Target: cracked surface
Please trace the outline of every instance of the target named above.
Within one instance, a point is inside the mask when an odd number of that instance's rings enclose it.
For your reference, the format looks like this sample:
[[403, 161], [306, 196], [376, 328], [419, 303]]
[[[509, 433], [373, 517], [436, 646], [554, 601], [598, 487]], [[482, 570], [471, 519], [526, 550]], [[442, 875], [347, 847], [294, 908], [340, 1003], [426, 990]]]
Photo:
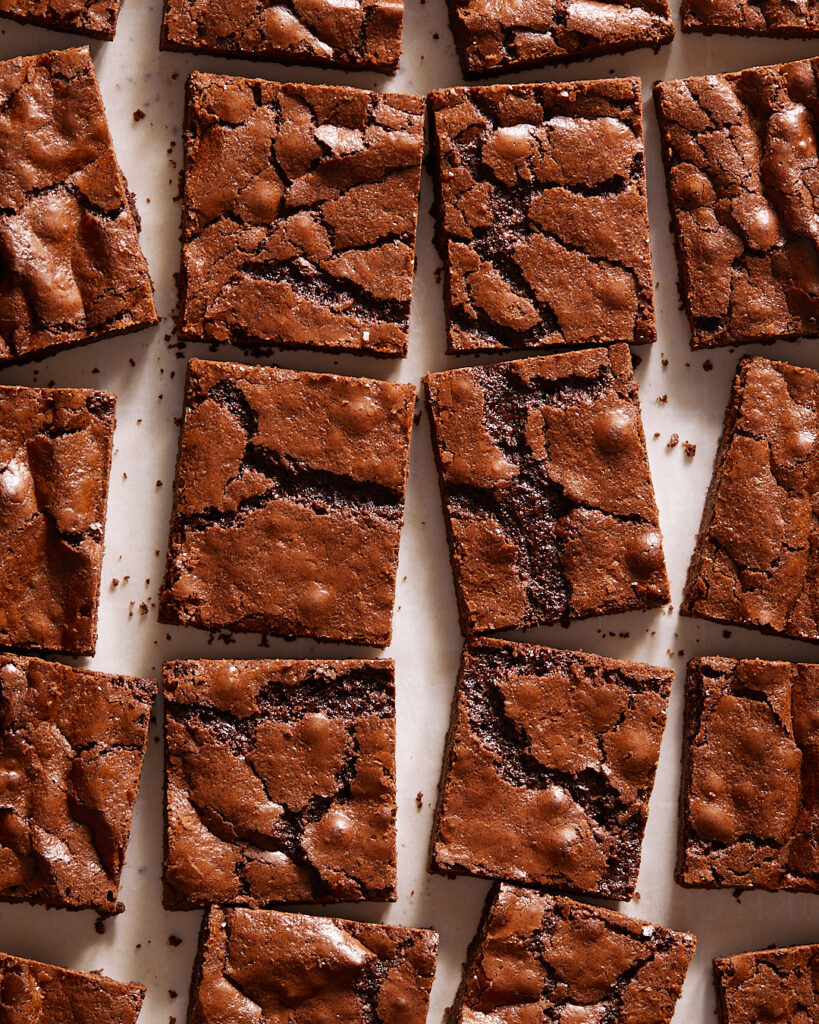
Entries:
[[819, 217], [816, 132], [819, 101], [816, 76], [819, 60], [805, 60], [730, 74], [659, 83], [655, 88], [680, 273], [680, 286], [691, 324], [693, 349], [819, 335]]
[[714, 960], [714, 973], [718, 996], [720, 1024], [816, 1024], [819, 1020], [819, 945], [802, 946], [752, 952]]
[[626, 900], [634, 894], [640, 862], [640, 852], [674, 672], [636, 663], [488, 639], [469, 642], [464, 653], [454, 705], [431, 851], [431, 867], [445, 874], [471, 874]]
[[819, 667], [806, 664], [704, 657], [689, 662], [686, 689], [680, 843], [676, 875], [678, 883], [687, 887], [761, 889], [819, 893]]
[[681, 12], [683, 30], [687, 32], [723, 33], [746, 36], [787, 37], [810, 37], [819, 35], [819, 3], [815, 0], [683, 0]]
[[681, 614], [749, 627], [811, 641], [819, 641], [819, 526], [816, 497], [819, 485], [819, 372], [758, 357], [740, 361], [730, 402], [681, 607]]
[[262, 910], [212, 908], [204, 919], [191, 991], [189, 1024], [234, 1024], [239, 1021], [257, 1024], [273, 1024], [285, 1020], [298, 1024], [327, 1020], [364, 1024], [425, 1024], [437, 953], [438, 937], [434, 931]]
[[248, 346], [257, 344], [349, 351], [394, 357], [406, 355], [423, 142], [423, 98], [414, 96], [376, 93], [339, 86], [281, 85], [265, 81], [194, 73], [189, 81], [186, 130], [180, 330], [184, 336]]
[[122, 0], [0, 0], [0, 15], [20, 22], [41, 25], [51, 29], [74, 32], [108, 40], [113, 40]]
[[116, 897], [128, 842], [156, 686], [153, 681], [105, 674], [22, 656], [0, 654], [0, 900], [35, 903], [75, 910], [92, 908], [103, 914], [120, 913], [124, 908]]
[[131, 196], [115, 156], [89, 50], [85, 47], [6, 61], [0, 64], [0, 366], [39, 357], [54, 350], [141, 328], [158, 322], [148, 269], [138, 241], [138, 221]]
[[94, 654], [97, 634], [97, 612], [115, 413], [115, 396], [105, 392], [79, 389], [46, 389], [0, 386], [0, 645], [57, 650], [73, 654]]
[[441, 90], [430, 93], [438, 247], [444, 262], [449, 351], [524, 349], [546, 346], [654, 341], [656, 337], [649, 230], [646, 197], [640, 80], [633, 78], [564, 85], [496, 86]]
[[220, 903], [259, 907], [281, 902], [327, 902], [395, 899], [395, 736], [394, 669], [392, 661], [219, 661], [169, 661], [164, 668], [166, 723], [166, 830], [165, 905], [172, 910]]
[[677, 932], [605, 909], [509, 885], [501, 885], [490, 892], [479, 929], [469, 951], [462, 982], [452, 1010], [453, 1024], [470, 1024], [490, 1020], [499, 1024], [534, 1024], [543, 1020], [563, 1024], [669, 1024], [696, 944], [694, 935]]
[[415, 390], [412, 385], [193, 359], [189, 362], [185, 404], [167, 568], [160, 600], [161, 622], [340, 640], [386, 647], [390, 636]]
[[593, 349], [431, 374], [425, 378], [462, 626], [466, 634], [581, 618], [593, 615], [659, 606], [668, 600], [668, 586], [659, 527], [629, 349], [623, 344], [606, 349]]

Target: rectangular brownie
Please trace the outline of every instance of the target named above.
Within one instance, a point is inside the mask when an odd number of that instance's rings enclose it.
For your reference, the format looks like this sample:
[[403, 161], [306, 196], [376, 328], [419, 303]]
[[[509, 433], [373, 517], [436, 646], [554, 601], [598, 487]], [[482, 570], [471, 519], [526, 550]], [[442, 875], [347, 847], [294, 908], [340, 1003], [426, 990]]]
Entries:
[[430, 374], [425, 379], [462, 626], [466, 634], [583, 618], [593, 615], [656, 607], [668, 601], [668, 586], [658, 520], [630, 354], [626, 344]]
[[97, 615], [115, 414], [115, 396], [102, 391], [1, 386], [0, 391], [0, 646], [49, 649], [74, 654], [94, 654], [97, 636]]
[[693, 888], [759, 889], [819, 893], [819, 791], [819, 665], [709, 657], [689, 662], [686, 690], [679, 853], [676, 874], [678, 884]]
[[344, 86], [283, 85], [260, 80], [196, 73], [189, 79], [186, 123], [180, 330], [182, 336], [251, 347], [260, 345], [337, 350], [397, 358], [406, 354], [410, 310], [423, 137], [424, 101], [418, 96], [373, 93]]
[[810, 189], [817, 174], [816, 117], [819, 100], [816, 78], [819, 58], [719, 75], [658, 83], [654, 90], [661, 134], [680, 273], [680, 287], [691, 325], [693, 349], [819, 336], [819, 266], [814, 225], [819, 215], [819, 200]]
[[819, 371], [758, 357], [742, 359], [734, 383], [681, 607], [681, 614], [736, 625], [740, 625], [810, 641], [819, 641], [819, 531], [815, 501], [819, 468]]
[[764, 4], [748, 0], [682, 0], [681, 13], [683, 32], [723, 33], [742, 36], [762, 36], [767, 38], [788, 37], [808, 38], [819, 35], [819, 7], [814, 0], [765, 0]]
[[646, 185], [640, 80], [631, 78], [587, 82], [457, 88], [434, 91], [429, 96], [438, 247], [444, 264], [449, 351], [506, 350], [561, 345], [652, 342], [656, 337]]
[[413, 385], [193, 359], [189, 364], [167, 567], [160, 599], [160, 621], [168, 623], [387, 646], [390, 637], [415, 391]]
[[115, 334], [137, 330], [157, 322], [151, 282], [138, 239], [139, 223], [131, 195], [116, 159], [89, 50], [85, 47], [0, 62], [0, 367]]
[[300, 903], [395, 899], [396, 870], [395, 711], [393, 661], [199, 661], [171, 661], [164, 665], [166, 826], [165, 849], [165, 905], [169, 910], [221, 904], [261, 907], [283, 902]]
[[788, 1024], [816, 1024], [819, 1020], [819, 944], [770, 949], [714, 959], [713, 964], [720, 1024], [760, 1024], [764, 1022]]
[[22, 23], [40, 25], [50, 29], [77, 33], [105, 40], [113, 40], [122, 0], [0, 0], [0, 15]]
[[642, 842], [674, 671], [582, 653], [490, 639], [470, 641], [465, 648], [454, 702], [430, 853], [430, 868], [449, 875], [469, 874], [613, 899], [630, 899], [636, 889]]

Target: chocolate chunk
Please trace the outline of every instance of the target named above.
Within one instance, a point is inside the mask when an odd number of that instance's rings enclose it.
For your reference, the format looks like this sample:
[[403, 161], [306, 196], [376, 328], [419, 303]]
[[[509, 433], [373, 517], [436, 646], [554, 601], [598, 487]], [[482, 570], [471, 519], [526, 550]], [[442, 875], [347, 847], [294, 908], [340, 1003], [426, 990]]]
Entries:
[[122, 0], [0, 0], [0, 15], [22, 23], [40, 25], [53, 30], [61, 30], [107, 40], [113, 40]]
[[681, 11], [683, 32], [721, 33], [743, 36], [762, 36], [767, 38], [788, 37], [810, 38], [819, 35], [819, 8], [814, 0], [765, 0], [764, 5], [751, 0], [682, 0]]
[[819, 1020], [819, 944], [775, 949], [740, 954], [713, 960], [715, 982], [718, 995], [720, 1024], [803, 1024], [813, 1024]]

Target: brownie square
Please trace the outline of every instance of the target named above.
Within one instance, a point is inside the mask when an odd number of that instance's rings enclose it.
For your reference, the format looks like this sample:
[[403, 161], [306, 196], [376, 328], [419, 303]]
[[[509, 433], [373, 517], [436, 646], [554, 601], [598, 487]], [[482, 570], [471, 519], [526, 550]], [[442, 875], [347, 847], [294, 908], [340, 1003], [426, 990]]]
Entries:
[[55, 650], [73, 654], [93, 654], [96, 646], [98, 601], [115, 415], [115, 396], [102, 391], [1, 386], [0, 391], [0, 645]]
[[735, 380], [683, 598], [680, 614], [748, 627], [810, 641], [819, 641], [819, 529], [815, 501], [819, 471], [819, 372], [759, 357], [741, 360]]
[[695, 888], [764, 889], [819, 893], [819, 796], [816, 783], [819, 778], [819, 665], [712, 657], [694, 659], [689, 663], [686, 690], [679, 853], [676, 874], [679, 885]]
[[767, 0], [763, 4], [755, 3], [750, 0], [682, 0], [681, 12], [683, 32], [723, 33], [742, 36], [787, 37], [814, 37], [819, 35], [819, 8], [814, 0]]
[[106, 674], [30, 657], [4, 654], [0, 656], [0, 901], [25, 902], [76, 910], [91, 908], [104, 915], [120, 913], [125, 909], [118, 901], [118, 887], [127, 848], [156, 686], [152, 680]]
[[0, 62], [0, 366], [21, 362], [110, 335], [134, 331], [157, 322], [151, 282], [138, 239], [139, 223], [132, 198], [115, 156], [89, 49], [85, 47]]
[[407, 347], [423, 136], [424, 105], [422, 97], [368, 92], [341, 86], [284, 85], [259, 80], [195, 73], [189, 79], [186, 127], [180, 331], [183, 336], [250, 347], [261, 345], [358, 352], [384, 357], [404, 357]]
[[650, 244], [646, 192], [640, 80], [634, 78], [575, 83], [457, 88], [430, 92], [433, 168], [436, 196], [437, 243], [445, 268], [444, 288], [450, 352], [521, 349], [558, 345], [653, 342], [656, 338]]
[[160, 599], [160, 621], [173, 624], [301, 636], [386, 647], [390, 637], [415, 391], [413, 385], [193, 359], [189, 365], [167, 568]]
[[464, 651], [446, 750], [430, 855], [430, 868], [449, 875], [469, 874], [614, 899], [630, 899], [636, 888], [642, 842], [674, 671], [588, 654], [491, 639], [469, 641]]
[[692, 347], [696, 349], [819, 335], [819, 262], [811, 226], [819, 215], [819, 203], [810, 190], [818, 171], [813, 119], [819, 106], [816, 78], [819, 59], [657, 84], [655, 90], [680, 272], [680, 285], [692, 330]]
[[266, 1024], [284, 1020], [320, 1021], [329, 1020], [355, 1024], [383, 1021], [389, 1024], [425, 1024], [437, 955], [438, 937], [435, 931], [263, 910], [212, 908], [203, 921], [199, 952], [191, 987], [189, 1024], [221, 1024], [226, 1020], [246, 1020]]
[[715, 959], [713, 963], [720, 1024], [758, 1024], [763, 1021], [799, 1024], [814, 1024], [819, 1021], [819, 945], [806, 945], [798, 947], [771, 949]]
[[113, 40], [122, 0], [0, 0], [0, 16], [7, 17], [19, 22], [40, 25], [50, 29], [82, 34], [101, 39]]
[[166, 825], [165, 906], [172, 910], [219, 904], [262, 907], [281, 902], [305, 903], [395, 899], [396, 869], [395, 717], [394, 668], [392, 661], [174, 661], [164, 664]]
[[566, 1024], [600, 1022], [607, 1024], [670, 1024], [696, 944], [695, 936], [661, 927], [596, 906], [511, 885], [500, 885], [491, 889], [479, 928], [468, 953], [464, 974], [451, 1013], [452, 1024], [465, 1024], [489, 1017], [498, 1024], [519, 1024], [526, 1021], [547, 1020]]
[[668, 601], [668, 583], [629, 347], [619, 345], [431, 374], [425, 379], [462, 626], [465, 634], [582, 618], [593, 615], [656, 607]]

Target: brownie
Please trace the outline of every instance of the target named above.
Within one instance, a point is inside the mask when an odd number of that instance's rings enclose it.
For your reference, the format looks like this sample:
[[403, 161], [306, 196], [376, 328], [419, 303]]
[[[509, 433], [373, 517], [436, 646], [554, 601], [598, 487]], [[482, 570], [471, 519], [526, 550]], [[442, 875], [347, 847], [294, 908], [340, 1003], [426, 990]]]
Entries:
[[683, 32], [724, 33], [743, 36], [786, 37], [814, 37], [819, 35], [819, 7], [815, 0], [765, 0], [764, 4], [756, 3], [751, 0], [682, 0], [681, 12]]
[[89, 50], [85, 47], [0, 62], [0, 367], [115, 334], [137, 330], [157, 322], [151, 282], [138, 239], [139, 220], [115, 155]]
[[395, 899], [396, 837], [394, 665], [391, 661], [269, 661], [171, 661], [164, 666], [166, 823], [165, 906], [172, 910], [219, 904], [261, 907], [283, 902], [305, 903]]
[[761, 889], [819, 893], [819, 665], [709, 657], [689, 662], [686, 690], [679, 852], [675, 879], [682, 886], [697, 888]]
[[771, 949], [715, 959], [713, 963], [718, 1002], [720, 1024], [814, 1024], [819, 1021], [819, 944], [795, 947]]
[[50, 29], [82, 34], [101, 39], [113, 40], [122, 0], [0, 0], [0, 15], [22, 23], [40, 25]]
[[715, 347], [819, 335], [819, 261], [814, 223], [819, 215], [819, 202], [811, 191], [817, 173], [816, 122], [819, 99], [816, 80], [818, 59], [657, 84], [655, 90], [680, 272], [680, 285], [692, 330], [692, 348]]
[[213, 907], [203, 921], [199, 952], [191, 986], [189, 1024], [236, 1024], [240, 1021], [267, 1024], [287, 1020], [307, 1022], [334, 1021], [355, 1024], [383, 1021], [387, 1024], [425, 1024], [437, 956], [438, 936], [434, 931], [248, 908], [225, 909]]
[[573, 83], [455, 88], [430, 92], [433, 168], [436, 195], [437, 243], [445, 269], [444, 290], [450, 352], [521, 349], [558, 345], [652, 342], [656, 337], [639, 78]]
[[592, 615], [655, 607], [668, 601], [668, 583], [629, 347], [619, 346], [540, 356], [514, 362], [444, 371], [425, 378], [462, 627], [466, 634], [583, 618]]
[[57, 650], [72, 654], [93, 654], [96, 646], [98, 599], [115, 416], [115, 396], [102, 391], [1, 386], [0, 391], [0, 645]]
[[186, 123], [180, 330], [182, 336], [249, 347], [265, 345], [358, 352], [384, 357], [404, 357], [407, 347], [423, 136], [424, 104], [420, 96], [375, 93], [346, 87], [272, 83], [260, 80], [196, 73], [189, 79]]
[[814, 500], [819, 483], [819, 372], [755, 356], [741, 360], [734, 384], [681, 607], [683, 615], [756, 628], [814, 642], [819, 641], [819, 524]]
[[502, 884], [491, 889], [478, 931], [469, 950], [463, 978], [451, 1012], [451, 1024], [462, 1024], [490, 1018], [496, 1024], [518, 1024], [542, 1020], [573, 1024], [669, 1024], [696, 944], [695, 936], [651, 924], [599, 907], [525, 888]]
[[390, 637], [415, 391], [413, 385], [193, 359], [189, 365], [167, 568], [160, 598], [160, 622], [205, 628], [304, 636], [386, 647]]

